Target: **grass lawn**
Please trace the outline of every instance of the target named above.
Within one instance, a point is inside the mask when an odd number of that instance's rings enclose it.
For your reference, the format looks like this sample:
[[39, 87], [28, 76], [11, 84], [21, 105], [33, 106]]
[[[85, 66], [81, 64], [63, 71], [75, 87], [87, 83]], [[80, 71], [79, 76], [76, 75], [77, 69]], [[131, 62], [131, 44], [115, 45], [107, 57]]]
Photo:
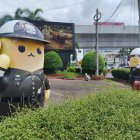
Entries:
[[109, 88], [109, 90], [98, 94], [94, 94], [85, 96], [81, 98], [78, 98], [74, 100], [69, 100], [63, 103], [55, 105], [51, 105], [47, 108], [41, 108], [34, 111], [26, 110], [10, 118], [10, 117], [3, 120], [0, 124], [0, 139], [3, 140], [21, 139], [32, 140], [36, 139], [39, 140], [87, 140], [85, 139], [94, 140], [105, 140], [111, 139], [123, 140], [129, 139], [129, 140], [133, 139], [140, 140], [140, 93], [130, 90], [124, 89], [118, 90], [120, 89], [113, 89]]

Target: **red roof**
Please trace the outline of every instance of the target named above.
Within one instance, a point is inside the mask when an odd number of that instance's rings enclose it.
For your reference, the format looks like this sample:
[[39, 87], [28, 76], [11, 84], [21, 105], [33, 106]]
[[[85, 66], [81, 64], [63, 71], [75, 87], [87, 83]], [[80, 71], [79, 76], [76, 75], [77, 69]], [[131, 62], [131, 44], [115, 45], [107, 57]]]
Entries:
[[[97, 24], [102, 25], [116, 25], [120, 26], [124, 25], [124, 22], [100, 22]], [[96, 25], [96, 22], [94, 22], [94, 25]]]

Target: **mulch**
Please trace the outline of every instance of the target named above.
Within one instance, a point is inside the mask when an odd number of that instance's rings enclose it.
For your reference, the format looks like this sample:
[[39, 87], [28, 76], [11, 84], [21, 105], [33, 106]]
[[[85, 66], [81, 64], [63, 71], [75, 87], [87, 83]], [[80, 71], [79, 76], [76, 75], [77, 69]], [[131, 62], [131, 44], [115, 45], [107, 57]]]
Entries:
[[[66, 78], [60, 78], [66, 75], [64, 74], [47, 74], [47, 77], [50, 79], [64, 79]], [[75, 79], [66, 79], [67, 80], [81, 80], [85, 77], [81, 75], [78, 75], [78, 77], [77, 75]]]

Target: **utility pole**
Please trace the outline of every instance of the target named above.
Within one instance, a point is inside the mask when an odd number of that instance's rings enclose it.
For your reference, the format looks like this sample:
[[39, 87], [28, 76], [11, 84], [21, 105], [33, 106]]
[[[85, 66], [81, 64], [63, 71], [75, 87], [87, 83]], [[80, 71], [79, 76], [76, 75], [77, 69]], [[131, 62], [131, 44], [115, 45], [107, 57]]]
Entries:
[[99, 75], [99, 67], [98, 54], [98, 22], [101, 18], [101, 12], [100, 14], [98, 9], [96, 9], [96, 16], [95, 14], [94, 19], [96, 22], [96, 43], [95, 47], [96, 53], [96, 75]]

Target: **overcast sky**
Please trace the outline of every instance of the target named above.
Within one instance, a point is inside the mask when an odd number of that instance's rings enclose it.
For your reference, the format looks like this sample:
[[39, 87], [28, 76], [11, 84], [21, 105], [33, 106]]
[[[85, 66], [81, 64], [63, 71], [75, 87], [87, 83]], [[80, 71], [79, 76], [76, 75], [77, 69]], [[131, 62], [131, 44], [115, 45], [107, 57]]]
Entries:
[[[43, 9], [44, 13], [41, 15], [46, 19], [47, 19], [51, 21], [62, 22], [71, 22], [75, 23], [79, 25], [92, 25], [93, 23], [93, 17], [95, 14], [96, 8], [100, 8], [99, 9], [102, 15], [101, 21], [106, 21], [113, 13], [120, 2], [122, 0], [1, 0], [0, 3], [0, 16], [4, 15], [5, 14], [13, 14], [16, 8], [28, 8], [31, 10], [36, 10], [34, 9], [39, 8]], [[116, 13], [111, 19], [110, 21], [121, 22], [125, 22], [126, 25], [137, 25], [138, 23], [138, 11], [137, 0], [124, 0], [124, 4], [119, 9]]]

